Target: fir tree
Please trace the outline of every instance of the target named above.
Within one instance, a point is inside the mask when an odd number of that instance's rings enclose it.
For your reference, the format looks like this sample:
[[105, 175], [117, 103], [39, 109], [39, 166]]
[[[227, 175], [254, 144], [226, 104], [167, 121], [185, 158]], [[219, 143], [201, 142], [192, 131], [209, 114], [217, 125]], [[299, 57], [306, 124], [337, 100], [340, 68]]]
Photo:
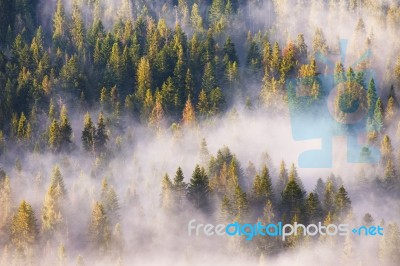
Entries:
[[94, 143], [95, 151], [100, 153], [105, 152], [106, 148], [106, 145], [109, 139], [106, 129], [106, 127], [103, 115], [101, 112], [99, 115], [97, 126], [97, 128], [94, 137]]
[[92, 152], [94, 148], [94, 140], [96, 129], [91, 119], [91, 117], [89, 113], [88, 112], [85, 114], [84, 121], [84, 129], [83, 129], [81, 138], [83, 146], [85, 151], [90, 152]]
[[89, 239], [95, 249], [96, 248], [101, 254], [108, 251], [110, 247], [111, 235], [109, 222], [103, 206], [101, 203], [97, 202], [93, 206], [91, 218], [89, 226]]
[[35, 214], [31, 206], [24, 199], [19, 206], [19, 207], [12, 219], [11, 228], [11, 240], [14, 245], [18, 248], [25, 248], [30, 245], [32, 245], [36, 243], [38, 239], [38, 233], [37, 221], [35, 217]]
[[204, 169], [204, 168], [201, 169], [199, 165], [196, 165], [195, 169], [190, 180], [188, 187], [188, 198], [190, 202], [194, 205], [194, 207], [203, 211], [209, 211], [209, 181]]

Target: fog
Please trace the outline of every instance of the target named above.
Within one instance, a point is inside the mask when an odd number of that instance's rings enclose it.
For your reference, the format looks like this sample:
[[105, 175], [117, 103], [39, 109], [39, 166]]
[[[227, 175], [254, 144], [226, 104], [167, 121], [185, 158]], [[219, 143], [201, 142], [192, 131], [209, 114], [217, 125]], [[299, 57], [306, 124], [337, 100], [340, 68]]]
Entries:
[[[182, 127], [177, 131], [165, 126], [159, 133], [127, 117], [123, 117], [125, 131], [111, 130], [108, 148], [114, 154], [108, 159], [100, 159], [82, 151], [81, 142], [82, 123], [84, 114], [69, 108], [69, 114], [73, 130], [73, 142], [79, 147], [69, 155], [48, 152], [38, 153], [22, 153], [11, 148], [1, 159], [1, 165], [11, 179], [13, 212], [24, 198], [33, 206], [40, 227], [40, 215], [53, 167], [58, 165], [64, 178], [67, 194], [63, 215], [67, 230], [53, 241], [50, 247], [38, 251], [42, 259], [40, 265], [54, 265], [59, 244], [65, 245], [66, 264], [75, 266], [79, 254], [87, 265], [299, 265], [383, 265], [378, 256], [378, 247], [381, 237], [349, 237], [353, 252], [350, 260], [344, 260], [344, 254], [346, 237], [337, 237], [331, 241], [316, 241], [269, 256], [260, 256], [250, 242], [241, 242], [242, 247], [231, 237], [187, 236], [187, 224], [192, 218], [204, 223], [216, 223], [217, 217], [204, 216], [189, 205], [180, 214], [167, 215], [160, 205], [161, 181], [166, 172], [172, 179], [178, 167], [182, 168], [185, 182], [189, 182], [196, 164], [201, 163], [200, 144], [204, 138], [210, 155], [216, 156], [218, 150], [226, 146], [237, 157], [243, 172], [251, 161], [259, 172], [264, 164], [268, 166], [273, 183], [277, 183], [280, 163], [284, 160], [288, 169], [294, 163], [307, 192], [312, 192], [319, 177], [325, 180], [331, 173], [341, 177], [352, 201], [352, 217], [347, 220], [350, 225], [361, 225], [364, 214], [369, 212], [374, 219], [374, 224], [400, 222], [400, 205], [397, 199], [360, 188], [359, 177], [362, 168], [366, 173], [366, 178], [371, 182], [384, 173], [379, 164], [356, 164], [347, 162], [347, 136], [332, 136], [332, 168], [298, 168], [298, 158], [305, 151], [321, 149], [322, 145], [321, 139], [294, 140], [290, 110], [285, 109], [279, 114], [272, 114], [260, 105], [251, 110], [245, 107], [242, 94], [258, 95], [261, 88], [261, 83], [249, 77], [242, 79], [243, 92], [230, 103], [225, 114], [198, 123], [193, 127]], [[347, 45], [344, 64], [346, 68], [354, 64], [369, 48], [373, 55], [369, 58], [380, 95], [387, 96], [391, 84], [396, 82], [393, 72], [399, 50], [399, 15], [392, 21], [376, 10], [356, 6], [352, 12], [342, 8], [347, 1], [305, 1], [285, 0], [279, 1], [255, 1], [241, 10], [250, 10], [249, 15], [241, 13], [234, 19], [232, 33], [238, 29], [234, 40], [240, 39], [250, 29], [254, 34], [259, 30], [266, 31], [271, 41], [278, 41], [283, 48], [289, 40], [295, 41], [298, 34], [303, 33], [311, 54], [314, 34], [317, 27], [322, 29], [330, 51], [337, 49], [339, 39], [347, 39]], [[104, 177], [116, 191], [120, 206], [119, 211], [124, 249], [120, 256], [111, 255], [101, 259], [91, 250], [87, 241], [88, 227], [94, 203], [99, 200]], [[130, 2], [132, 13], [119, 16], [136, 18], [140, 1], [109, 1], [101, 1], [103, 21], [107, 29], [111, 28], [116, 19], [117, 7]], [[43, 15], [41, 23], [50, 29], [55, 1], [43, 0], [39, 7]], [[161, 10], [167, 8], [166, 14], [174, 14], [174, 7], [154, 1], [147, 5], [150, 14], [163, 17]], [[389, 125], [387, 132], [392, 138], [395, 147], [399, 144], [396, 135], [397, 125]], [[371, 1], [371, 5], [399, 5], [398, 1]], [[4, 247], [1, 253], [3, 266], [12, 260]], [[355, 34], [355, 29], [361, 18], [366, 26], [359, 35]], [[245, 48], [243, 42], [237, 45], [239, 56], [245, 58]], [[172, 27], [178, 18], [165, 15], [168, 25]], [[16, 157], [21, 161], [22, 171], [15, 169]], [[94, 121], [99, 110], [93, 108], [90, 112]], [[324, 65], [318, 63], [319, 72], [325, 72]], [[120, 136], [122, 140], [120, 147], [114, 140]], [[193, 33], [188, 25], [185, 29], [189, 36]], [[213, 204], [217, 210], [221, 203], [217, 200]], [[72, 5], [65, 0], [68, 13]], [[327, 56], [336, 60], [340, 55]], [[367, 47], [367, 38], [372, 41]], [[315, 122], [315, 131], [320, 126]], [[85, 11], [90, 16], [90, 8]], [[257, 96], [252, 100], [257, 104]], [[242, 252], [247, 248], [252, 252]]]

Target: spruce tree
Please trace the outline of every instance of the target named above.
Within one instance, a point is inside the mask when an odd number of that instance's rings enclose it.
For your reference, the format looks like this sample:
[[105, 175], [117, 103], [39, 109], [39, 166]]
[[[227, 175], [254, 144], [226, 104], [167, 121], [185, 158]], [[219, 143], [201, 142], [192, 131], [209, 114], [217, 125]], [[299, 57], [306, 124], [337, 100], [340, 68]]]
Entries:
[[208, 177], [205, 172], [204, 168], [201, 169], [199, 165], [196, 165], [188, 186], [188, 197], [189, 201], [193, 204], [195, 208], [201, 210], [205, 212], [209, 210], [209, 182]]
[[81, 138], [83, 146], [85, 151], [90, 152], [92, 152], [94, 148], [94, 140], [96, 129], [92, 121], [89, 113], [88, 112], [85, 114], [84, 121], [84, 129], [83, 129]]
[[37, 221], [35, 217], [35, 214], [30, 204], [23, 200], [19, 206], [18, 210], [17, 210], [12, 219], [11, 226], [11, 240], [15, 247], [24, 249], [28, 246], [35, 244], [38, 240], [38, 234], [39, 234], [37, 225]]
[[89, 239], [92, 244], [94, 248], [98, 250], [100, 254], [103, 254], [109, 250], [111, 242], [111, 235], [109, 222], [102, 203], [96, 202], [93, 207], [90, 221], [89, 226]]
[[99, 116], [98, 120], [97, 127], [94, 138], [94, 143], [95, 151], [99, 153], [105, 152], [106, 148], [106, 145], [109, 139], [106, 129], [103, 113], [100, 113]]

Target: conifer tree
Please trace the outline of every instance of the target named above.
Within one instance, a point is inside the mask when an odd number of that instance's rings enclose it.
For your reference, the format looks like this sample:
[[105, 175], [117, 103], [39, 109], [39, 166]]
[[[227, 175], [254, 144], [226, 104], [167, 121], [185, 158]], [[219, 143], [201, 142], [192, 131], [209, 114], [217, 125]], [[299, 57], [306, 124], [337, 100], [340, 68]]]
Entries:
[[398, 248], [397, 248], [400, 244], [400, 231], [398, 225], [395, 223], [388, 225], [382, 238], [379, 245], [379, 257], [382, 263], [386, 265], [393, 265], [397, 264], [400, 259], [400, 252]]
[[90, 152], [92, 152], [94, 148], [94, 140], [96, 129], [91, 119], [89, 112], [88, 111], [85, 115], [84, 120], [84, 129], [83, 129], [81, 138], [83, 146], [85, 151]]
[[11, 240], [15, 247], [24, 249], [28, 246], [32, 245], [36, 243], [38, 239], [38, 233], [37, 221], [35, 217], [35, 214], [30, 204], [23, 200], [19, 206], [18, 210], [17, 210], [12, 219], [11, 228]]
[[59, 151], [61, 144], [61, 137], [60, 126], [57, 120], [55, 119], [54, 118], [49, 128], [49, 138], [48, 142], [49, 146], [52, 151]]
[[3, 230], [4, 226], [8, 223], [11, 217], [11, 213], [12, 201], [11, 195], [10, 178], [4, 174], [4, 176], [0, 178], [0, 231]]
[[55, 47], [60, 47], [64, 48], [67, 43], [66, 36], [67, 38], [67, 24], [66, 20], [64, 7], [63, 2], [62, 0], [58, 0], [57, 3], [56, 7], [56, 11], [53, 18], [53, 42], [55, 45]]
[[173, 195], [172, 193], [173, 185], [168, 175], [169, 174], [165, 174], [162, 181], [161, 203], [161, 207], [166, 211], [170, 211], [173, 207]]
[[257, 174], [254, 181], [253, 190], [254, 203], [260, 207], [266, 206], [265, 205], [267, 201], [268, 200], [272, 200], [273, 198], [273, 193], [272, 182], [269, 174], [269, 170], [265, 164], [262, 169], [261, 175]]
[[382, 130], [383, 126], [383, 118], [384, 120], [383, 112], [383, 108], [382, 103], [380, 98], [377, 99], [374, 111], [374, 119], [375, 129], [378, 133], [379, 132]]
[[108, 185], [107, 179], [103, 179], [102, 186], [101, 194], [100, 197], [100, 201], [104, 209], [104, 211], [108, 218], [111, 227], [119, 222], [119, 208], [120, 210], [119, 204], [118, 197], [113, 187]]
[[184, 179], [183, 173], [181, 168], [179, 166], [176, 173], [173, 184], [174, 198], [174, 209], [178, 210], [182, 210], [184, 206], [184, 204], [186, 197], [186, 192], [187, 184], [183, 181]]
[[316, 193], [310, 193], [307, 198], [306, 201], [305, 205], [305, 209], [308, 221], [311, 223], [314, 223], [318, 221], [322, 216], [322, 210], [320, 204], [320, 202]]
[[69, 120], [66, 106], [64, 104], [61, 109], [60, 116], [60, 144], [62, 148], [66, 148], [71, 142], [72, 130]]
[[95, 151], [100, 153], [105, 152], [107, 142], [109, 139], [106, 129], [103, 113], [101, 112], [99, 115], [96, 132], [95, 131], [94, 142]]
[[183, 124], [190, 127], [191, 126], [195, 125], [196, 121], [195, 111], [191, 101], [190, 98], [189, 96], [186, 102], [184, 110], [183, 109], [182, 120]]
[[204, 89], [202, 89], [199, 95], [199, 101], [198, 99], [197, 109], [201, 117], [207, 117], [207, 116], [209, 112], [209, 104], [208, 100], [207, 95]]
[[85, 30], [80, 8], [78, 4], [78, 0], [74, 0], [72, 4], [72, 18], [71, 33], [72, 41], [77, 51], [80, 52], [83, 50], [85, 38]]
[[137, 85], [136, 96], [139, 101], [143, 101], [145, 97], [147, 89], [152, 89], [151, 84], [151, 73], [150, 64], [149, 60], [145, 57], [144, 57], [140, 59], [140, 60], [137, 71]]
[[162, 104], [162, 100], [161, 95], [156, 95], [156, 101], [150, 116], [149, 119], [149, 126], [153, 128], [157, 131], [161, 130], [164, 120], [164, 115], [165, 117], [164, 110]]
[[377, 96], [375, 84], [374, 79], [371, 79], [368, 86], [367, 96], [368, 112], [369, 117], [373, 118], [372, 117], [374, 116], [374, 112], [378, 96], [377, 98]]
[[277, 186], [277, 191], [279, 194], [282, 193], [286, 186], [289, 180], [288, 179], [288, 175], [285, 163], [282, 159], [280, 166], [279, 174]]
[[205, 212], [209, 210], [209, 181], [204, 169], [205, 168], [201, 168], [197, 164], [190, 180], [188, 187], [188, 197], [189, 201], [193, 204], [195, 208], [199, 209]]
[[89, 239], [92, 244], [94, 248], [98, 250], [100, 254], [104, 253], [108, 251], [110, 247], [111, 235], [109, 222], [102, 203], [96, 202], [93, 207], [92, 212], [91, 218], [89, 226]]
[[351, 207], [351, 201], [346, 190], [345, 190], [344, 186], [341, 186], [338, 191], [335, 198], [335, 214], [339, 217], [341, 218], [345, 216], [350, 211]]

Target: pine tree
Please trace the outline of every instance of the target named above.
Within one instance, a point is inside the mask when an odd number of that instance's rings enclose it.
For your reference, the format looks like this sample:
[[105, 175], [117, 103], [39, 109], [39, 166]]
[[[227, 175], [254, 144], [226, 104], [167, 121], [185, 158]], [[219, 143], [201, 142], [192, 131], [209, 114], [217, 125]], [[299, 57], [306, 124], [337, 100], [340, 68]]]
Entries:
[[25, 116], [23, 112], [22, 112], [19, 120], [17, 133], [17, 137], [21, 140], [29, 139], [30, 135], [29, 129], [30, 125]]
[[346, 190], [345, 190], [344, 186], [341, 186], [339, 189], [338, 193], [336, 194], [335, 201], [335, 214], [339, 217], [341, 218], [348, 214], [351, 208], [351, 201]]
[[280, 166], [279, 177], [277, 185], [277, 191], [278, 193], [282, 193], [284, 190], [289, 180], [288, 179], [288, 175], [285, 163], [282, 159]]
[[224, 54], [225, 55], [226, 55], [229, 61], [229, 62], [238, 64], [238, 57], [236, 52], [235, 45], [232, 41], [229, 35], [225, 43], [223, 48]]
[[145, 57], [144, 57], [140, 59], [140, 60], [137, 71], [137, 85], [136, 96], [139, 101], [142, 102], [144, 101], [147, 89], [151, 89], [151, 73], [150, 64], [149, 60]]
[[54, 118], [49, 128], [49, 138], [48, 143], [51, 150], [57, 152], [55, 151], [59, 151], [61, 144], [61, 136], [60, 127], [58, 121], [55, 119]]
[[173, 198], [172, 189], [173, 185], [168, 175], [169, 174], [165, 174], [162, 181], [161, 203], [162, 210], [169, 211], [173, 208]]
[[322, 216], [322, 210], [320, 204], [320, 202], [316, 193], [310, 193], [306, 199], [305, 208], [306, 213], [309, 223], [314, 223], [318, 221]]
[[98, 202], [96, 202], [93, 207], [92, 212], [91, 218], [89, 226], [89, 239], [95, 249], [96, 248], [100, 253], [104, 253], [108, 251], [110, 246], [111, 236], [109, 221], [102, 204]]
[[100, 201], [104, 209], [104, 211], [108, 218], [111, 227], [119, 222], [119, 208], [120, 210], [119, 204], [118, 197], [113, 187], [108, 185], [107, 179], [103, 179], [102, 186], [101, 194], [100, 197]]
[[190, 97], [189, 96], [186, 102], [184, 110], [183, 109], [182, 120], [183, 124], [190, 127], [196, 124], [196, 119], [195, 112], [194, 108], [190, 99]]
[[74, 0], [72, 4], [72, 20], [71, 33], [72, 41], [77, 51], [80, 52], [83, 50], [84, 44], [85, 34], [84, 23], [82, 17], [80, 8], [78, 4], [78, 0]]
[[35, 217], [35, 214], [31, 206], [24, 199], [19, 206], [18, 210], [14, 215], [12, 219], [11, 228], [11, 239], [12, 243], [17, 247], [15, 248], [20, 248], [24, 249], [28, 246], [36, 243], [38, 239], [38, 233], [37, 221]]
[[204, 31], [203, 24], [203, 20], [201, 16], [199, 10], [199, 6], [196, 4], [198, 3], [194, 3], [192, 7], [190, 21], [191, 19], [191, 25], [195, 32], [202, 32]]
[[90, 152], [92, 152], [94, 148], [94, 140], [96, 129], [91, 119], [89, 112], [88, 111], [85, 115], [84, 120], [84, 129], [83, 129], [81, 138], [83, 146], [85, 151]]
[[61, 109], [60, 116], [60, 144], [62, 148], [67, 148], [68, 146], [71, 142], [72, 130], [69, 120], [67, 112], [67, 109], [65, 105], [63, 105]]
[[387, 165], [386, 164], [389, 159], [393, 160], [393, 149], [390, 138], [388, 135], [385, 135], [382, 140], [381, 145], [381, 150], [380, 148], [381, 156], [381, 161], [383, 165]]
[[104, 119], [103, 114], [104, 113], [100, 112], [98, 120], [97, 127], [94, 138], [94, 143], [95, 151], [100, 153], [105, 152], [106, 148], [107, 141], [109, 140], [108, 133], [107, 135], [106, 127]]
[[335, 195], [335, 190], [333, 184], [331, 180], [328, 180], [326, 184], [325, 189], [323, 200], [323, 205], [325, 213], [326, 212], [332, 212], [334, 211]]
[[385, 120], [387, 124], [390, 124], [395, 116], [396, 115], [395, 102], [395, 101], [392, 95], [391, 97], [390, 95], [385, 112]]
[[374, 79], [371, 79], [368, 87], [367, 96], [368, 114], [371, 119], [374, 115], [374, 113], [377, 100], [378, 97], [377, 96], [375, 84]]
[[374, 121], [375, 129], [378, 133], [379, 132], [382, 130], [383, 126], [383, 118], [384, 118], [383, 114], [383, 110], [382, 103], [380, 98], [377, 99], [374, 111]]
[[219, 222], [223, 223], [232, 222], [234, 217], [233, 215], [234, 215], [231, 203], [229, 199], [225, 194], [224, 197], [223, 197], [218, 218]]
[[53, 19], [53, 42], [56, 48], [57, 47], [65, 47], [67, 41], [66, 39], [67, 29], [67, 25], [64, 8], [63, 2], [62, 0], [58, 0], [57, 3], [56, 10]]
[[161, 95], [156, 95], [156, 101], [150, 116], [149, 119], [149, 126], [153, 128], [157, 131], [160, 131], [162, 128], [164, 120], [164, 115], [165, 117], [164, 110], [162, 104], [162, 102]]
[[304, 203], [304, 196], [305, 192], [303, 192], [301, 188], [298, 184], [295, 179], [290, 179], [281, 195], [282, 195], [282, 207], [284, 211], [288, 216], [288, 217], [292, 217], [296, 214], [300, 214], [302, 211]]
[[197, 109], [201, 117], [207, 117], [207, 116], [209, 112], [209, 104], [208, 100], [207, 95], [204, 89], [202, 89], [199, 95], [199, 101], [198, 99]]
[[400, 259], [400, 252], [398, 248], [400, 244], [400, 231], [398, 226], [395, 222], [394, 224], [389, 224], [385, 230], [384, 236], [382, 238], [379, 245], [379, 257], [382, 263], [386, 265], [396, 265]]
[[194, 207], [203, 211], [208, 211], [209, 207], [209, 181], [204, 169], [205, 168], [201, 168], [197, 164], [190, 180], [188, 187], [188, 198], [190, 202], [194, 205]]
[[63, 217], [61, 211], [61, 204], [60, 199], [61, 195], [59, 186], [54, 189], [52, 186], [50, 186], [45, 196], [44, 202], [43, 204], [41, 216], [42, 226], [42, 233], [45, 238], [50, 237], [59, 229], [63, 221]]
[[260, 175], [258, 174], [256, 175], [253, 186], [253, 195], [255, 203], [256, 204], [260, 206], [258, 207], [264, 207], [267, 201], [268, 200], [272, 200], [273, 198], [273, 191], [272, 182], [269, 174], [269, 170], [265, 164], [262, 169], [262, 171]]
[[0, 179], [0, 230], [2, 230], [6, 224], [8, 224], [9, 221], [11, 217], [11, 213], [12, 201], [11, 195], [10, 178], [4, 174]]
[[225, 8], [223, 0], [212, 0], [212, 4], [210, 8], [210, 14], [209, 18], [212, 25], [213, 24], [217, 23], [220, 19], [224, 12], [224, 8]]
[[187, 184], [183, 181], [184, 179], [183, 173], [181, 168], [179, 166], [176, 173], [173, 184], [174, 198], [174, 209], [177, 210], [181, 210], [183, 209], [186, 196], [186, 192]]
[[383, 183], [384, 188], [388, 190], [393, 190], [397, 186], [398, 188], [398, 184], [395, 168], [393, 164], [392, 159], [388, 159], [386, 163], [384, 174]]
[[247, 196], [245, 192], [242, 189], [238, 183], [235, 188], [234, 195], [234, 205], [233, 207], [235, 215], [235, 220], [239, 222], [241, 222], [246, 218], [248, 213], [249, 207]]
[[206, 93], [210, 93], [212, 89], [214, 89], [216, 86], [216, 80], [214, 70], [212, 65], [209, 61], [208, 63], [206, 63], [204, 72], [202, 80], [202, 88]]

